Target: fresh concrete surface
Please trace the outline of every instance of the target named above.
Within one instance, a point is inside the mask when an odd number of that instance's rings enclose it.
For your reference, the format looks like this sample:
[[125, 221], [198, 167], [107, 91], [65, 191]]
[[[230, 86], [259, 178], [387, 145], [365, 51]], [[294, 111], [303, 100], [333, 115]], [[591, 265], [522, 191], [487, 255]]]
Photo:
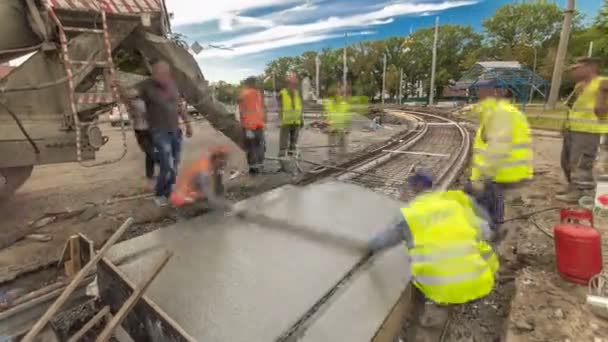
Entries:
[[[172, 250], [176, 254], [145, 293], [190, 334], [200, 341], [272, 341], [285, 332], [358, 262], [362, 255], [351, 250], [280, 229], [266, 227], [217, 214], [212, 214], [147, 234], [114, 246], [109, 253], [110, 259], [123, 262], [120, 268], [136, 284], [164, 249]], [[352, 184], [330, 182], [299, 188], [286, 186], [240, 203], [244, 207], [279, 220], [290, 220], [299, 225], [365, 242], [375, 232], [388, 225], [398, 213], [399, 202]], [[366, 341], [377, 330], [404, 287], [407, 267], [401, 250], [395, 249], [380, 257], [369, 268], [357, 275], [333, 301], [328, 309], [324, 308], [306, 334], [310, 333], [311, 341], [333, 340]], [[345, 340], [334, 336], [349, 336]]]
[[318, 317], [303, 333], [303, 338], [299, 341], [314, 342], [347, 341], [353, 342], [362, 341], [369, 341], [373, 338], [380, 327], [401, 296], [411, 278], [409, 270], [407, 257], [403, 247], [396, 247], [380, 255], [375, 256], [371, 264], [362, 271], [355, 275], [345, 288], [343, 293], [338, 294]]

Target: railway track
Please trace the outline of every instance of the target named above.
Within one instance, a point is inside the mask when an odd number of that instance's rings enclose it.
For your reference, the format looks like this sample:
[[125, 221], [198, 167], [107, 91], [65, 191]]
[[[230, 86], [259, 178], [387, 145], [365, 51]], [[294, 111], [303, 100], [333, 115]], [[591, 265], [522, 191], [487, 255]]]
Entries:
[[[391, 139], [381, 146], [337, 166], [319, 166], [295, 184], [304, 185], [334, 179], [354, 183], [402, 200], [410, 200], [414, 195], [405, 188], [407, 176], [417, 166], [432, 168], [436, 180], [435, 187], [439, 189], [446, 189], [454, 182], [464, 167], [469, 153], [470, 139], [469, 133], [454, 121], [434, 114], [413, 111], [391, 110], [391, 114], [406, 118], [412, 123], [410, 129]], [[283, 341], [290, 340], [306, 329], [307, 321], [312, 319], [317, 312], [321, 312], [325, 304], [360, 270], [366, 267], [368, 259], [363, 259], [304, 315], [297, 324], [278, 340]], [[15, 308], [3, 313], [4, 319], [24, 320], [24, 316], [32, 315], [36, 311], [43, 310], [54, 297], [43, 291], [44, 295], [27, 302], [20, 308]], [[447, 321], [437, 340], [442, 341], [450, 321]], [[54, 288], [53, 292], [62, 291]]]
[[[470, 135], [468, 131], [453, 120], [433, 114], [413, 111], [391, 110], [391, 114], [409, 118], [414, 124], [412, 128], [386, 144], [370, 152], [336, 167], [327, 166], [319, 168], [299, 183], [302, 185], [334, 179], [356, 184], [404, 201], [411, 200], [414, 194], [406, 188], [407, 176], [417, 167], [424, 167], [432, 169], [435, 177], [435, 188], [444, 190], [454, 183], [463, 170], [468, 159], [470, 147]], [[358, 263], [322, 298], [304, 316], [287, 334], [278, 339], [278, 341], [287, 341], [301, 333], [305, 328], [307, 320], [312, 320], [317, 310], [321, 311], [325, 303], [330, 301], [330, 297], [335, 296], [340, 290], [359, 270], [364, 269], [370, 259], [364, 258]], [[444, 342], [450, 325], [450, 314], [441, 327], [425, 330], [426, 340]], [[411, 318], [413, 303], [408, 303], [409, 312], [404, 316]], [[412, 320], [409, 324], [416, 324]]]

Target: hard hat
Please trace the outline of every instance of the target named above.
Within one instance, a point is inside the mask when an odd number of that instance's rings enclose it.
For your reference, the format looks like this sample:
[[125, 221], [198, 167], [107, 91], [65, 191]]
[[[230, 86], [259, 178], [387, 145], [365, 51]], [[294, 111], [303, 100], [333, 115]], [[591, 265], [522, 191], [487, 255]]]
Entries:
[[423, 167], [415, 170], [413, 175], [409, 176], [408, 178], [408, 182], [410, 185], [423, 183], [421, 184], [423, 184], [430, 187], [433, 183], [433, 176], [432, 172], [433, 171], [428, 168]]

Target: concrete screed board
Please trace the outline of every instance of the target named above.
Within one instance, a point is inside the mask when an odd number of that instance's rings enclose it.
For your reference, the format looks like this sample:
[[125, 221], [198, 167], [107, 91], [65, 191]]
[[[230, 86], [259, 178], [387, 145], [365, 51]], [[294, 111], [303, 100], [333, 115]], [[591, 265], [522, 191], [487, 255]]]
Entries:
[[[143, 235], [116, 245], [107, 253], [110, 261], [129, 260], [118, 267], [132, 282], [137, 283], [165, 248], [176, 253], [147, 291], [146, 296], [157, 304], [188, 333], [199, 341], [274, 341], [288, 330], [361, 260], [362, 255], [346, 248], [301, 236], [276, 227], [270, 228], [214, 213]], [[276, 219], [286, 220], [318, 230], [324, 230], [365, 242], [374, 233], [386, 227], [400, 214], [398, 201], [355, 185], [336, 182], [328, 182], [301, 187], [286, 186], [244, 201], [238, 205]], [[358, 272], [308, 321], [298, 335], [306, 341], [370, 341], [408, 284], [407, 259], [402, 249], [396, 248], [374, 257], [373, 261]]]

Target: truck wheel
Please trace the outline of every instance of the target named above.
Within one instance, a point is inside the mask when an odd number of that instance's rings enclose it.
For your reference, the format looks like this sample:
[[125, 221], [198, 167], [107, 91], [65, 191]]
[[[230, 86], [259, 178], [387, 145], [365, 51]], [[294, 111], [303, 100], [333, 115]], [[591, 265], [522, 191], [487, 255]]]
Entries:
[[0, 168], [0, 201], [10, 198], [18, 188], [24, 184], [26, 180], [30, 177], [33, 170], [33, 166], [24, 166], [20, 167]]

